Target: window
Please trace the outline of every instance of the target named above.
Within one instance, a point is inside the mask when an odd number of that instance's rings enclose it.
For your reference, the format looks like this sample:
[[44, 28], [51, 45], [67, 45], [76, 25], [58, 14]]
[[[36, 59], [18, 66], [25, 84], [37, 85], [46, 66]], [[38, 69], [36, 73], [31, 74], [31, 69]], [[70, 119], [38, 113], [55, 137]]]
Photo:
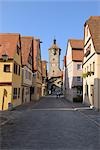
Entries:
[[91, 71], [91, 63], [90, 65], [90, 73]]
[[17, 88], [14, 88], [13, 91], [13, 99], [17, 99]]
[[53, 76], [55, 72], [53, 69]]
[[93, 62], [93, 72], [95, 72], [95, 62]]
[[88, 71], [88, 65], [87, 67], [87, 73]]
[[14, 73], [17, 74], [17, 68], [18, 68], [16, 63], [14, 63]]
[[81, 77], [79, 75], [77, 78], [78, 83], [79, 82], [81, 81]]
[[18, 88], [18, 98], [20, 98], [20, 88]]
[[86, 72], [86, 67], [85, 69], [85, 74]]
[[26, 79], [29, 79], [29, 73], [26, 69]]
[[88, 96], [88, 85], [86, 83], [85, 88], [85, 95]]
[[16, 65], [16, 75], [17, 73], [17, 69], [18, 67], [16, 63]]
[[29, 88], [26, 88], [26, 95], [30, 94], [29, 93]]
[[29, 71], [29, 80], [31, 80], [31, 73]]
[[80, 95], [82, 94], [82, 90], [81, 89], [77, 89], [77, 94]]
[[39, 73], [37, 71], [37, 77], [39, 80]]
[[82, 68], [81, 64], [77, 64], [77, 70], [81, 70], [81, 66]]
[[29, 64], [33, 65], [32, 64], [32, 57], [33, 56], [29, 55], [28, 60]]
[[34, 72], [33, 75], [34, 78], [36, 78], [37, 72]]
[[20, 66], [19, 64], [18, 71], [18, 75], [20, 75]]
[[31, 87], [31, 91], [30, 89], [31, 94], [34, 94], [35, 90], [35, 87]]
[[91, 44], [87, 47], [85, 55], [86, 57], [90, 54], [91, 50]]
[[14, 74], [16, 71], [15, 72], [16, 69], [16, 64], [14, 62]]
[[4, 65], [4, 72], [10, 72], [10, 65]]
[[86, 94], [88, 97], [88, 85], [86, 85]]

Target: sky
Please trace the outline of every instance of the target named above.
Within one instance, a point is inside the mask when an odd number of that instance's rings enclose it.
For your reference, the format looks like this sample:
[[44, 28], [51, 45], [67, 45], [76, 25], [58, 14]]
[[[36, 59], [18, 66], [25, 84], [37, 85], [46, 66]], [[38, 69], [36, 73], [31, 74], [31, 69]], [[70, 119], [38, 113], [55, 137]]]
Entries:
[[67, 44], [68, 39], [74, 38], [75, 39], [83, 39], [84, 35], [84, 24], [87, 19], [91, 16], [100, 16], [100, 0], [0, 0], [0, 33], [20, 33], [22, 37], [23, 36], [32, 36], [38, 38], [43, 42], [41, 45], [41, 55], [43, 60], [49, 60], [48, 51], [53, 42], [54, 36], [56, 39], [57, 44], [61, 49], [61, 58], [60, 56], [61, 67], [62, 69], [63, 63], [63, 58], [66, 52]]

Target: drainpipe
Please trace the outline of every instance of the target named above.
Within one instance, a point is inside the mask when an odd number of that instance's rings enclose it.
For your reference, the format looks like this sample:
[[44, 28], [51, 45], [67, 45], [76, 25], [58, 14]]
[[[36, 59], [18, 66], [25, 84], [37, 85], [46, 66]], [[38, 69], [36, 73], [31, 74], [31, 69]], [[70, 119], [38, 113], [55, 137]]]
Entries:
[[100, 108], [99, 107], [99, 93], [100, 89], [99, 91], [99, 85], [100, 79], [98, 79], [98, 112]]

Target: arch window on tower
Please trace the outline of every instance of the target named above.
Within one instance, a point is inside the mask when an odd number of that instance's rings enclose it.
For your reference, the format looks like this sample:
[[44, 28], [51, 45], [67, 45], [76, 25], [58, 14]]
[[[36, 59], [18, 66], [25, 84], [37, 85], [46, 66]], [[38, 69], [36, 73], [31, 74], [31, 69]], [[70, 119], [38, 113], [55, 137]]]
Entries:
[[55, 72], [53, 69], [53, 74], [54, 76], [54, 72]]

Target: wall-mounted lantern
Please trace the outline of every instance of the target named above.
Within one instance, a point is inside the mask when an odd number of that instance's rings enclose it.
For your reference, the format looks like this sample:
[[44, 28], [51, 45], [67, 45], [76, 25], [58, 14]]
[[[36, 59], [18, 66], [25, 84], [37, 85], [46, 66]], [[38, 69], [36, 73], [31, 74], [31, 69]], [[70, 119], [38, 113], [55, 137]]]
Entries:
[[6, 53], [2, 55], [2, 57], [3, 61], [7, 61], [8, 59], [8, 55]]

